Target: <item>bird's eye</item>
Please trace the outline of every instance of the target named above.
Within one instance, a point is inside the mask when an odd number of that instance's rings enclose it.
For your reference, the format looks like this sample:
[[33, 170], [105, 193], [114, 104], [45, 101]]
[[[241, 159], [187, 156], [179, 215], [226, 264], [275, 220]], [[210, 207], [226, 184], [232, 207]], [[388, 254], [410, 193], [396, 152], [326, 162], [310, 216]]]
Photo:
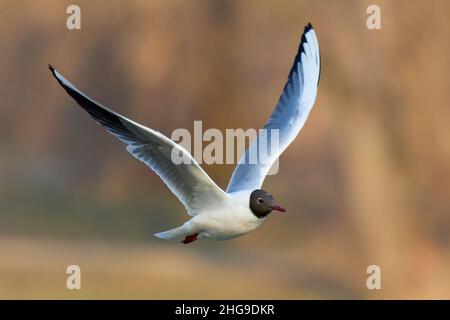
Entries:
[[257, 202], [261, 204], [262, 202], [263, 204], [263, 199], [262, 198], [258, 198], [257, 201]]

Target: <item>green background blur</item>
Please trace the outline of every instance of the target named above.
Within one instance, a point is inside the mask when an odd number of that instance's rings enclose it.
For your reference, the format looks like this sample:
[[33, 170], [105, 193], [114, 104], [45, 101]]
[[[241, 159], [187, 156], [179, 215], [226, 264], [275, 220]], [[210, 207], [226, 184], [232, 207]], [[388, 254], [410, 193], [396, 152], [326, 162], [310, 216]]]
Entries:
[[[49, 1], [0, 1], [0, 298], [329, 298], [450, 298], [450, 29], [448, 1], [401, 0], [391, 1], [264, 1], [256, 0], [234, 1]], [[154, 238], [152, 233], [175, 227], [188, 219], [183, 207], [154, 173], [127, 153], [122, 144], [91, 120], [57, 84], [46, 68], [49, 62], [88, 95], [130, 118], [170, 135], [175, 128], [192, 130], [194, 120], [203, 120], [203, 128], [261, 128], [277, 102], [296, 52], [303, 27], [311, 21], [317, 31], [322, 57], [322, 71], [317, 101], [300, 136], [281, 157], [279, 174], [269, 177], [264, 185], [289, 211], [287, 215], [271, 215], [266, 223], [253, 233], [228, 242], [200, 241], [187, 246]], [[233, 165], [202, 165], [208, 174], [224, 189], [233, 170]], [[82, 290], [67, 291], [65, 270], [70, 263], [82, 267]], [[72, 3], [81, 6], [82, 29], [70, 31], [66, 28], [66, 7]], [[374, 263], [382, 269], [382, 290], [366, 289], [366, 268]], [[366, 9], [371, 3], [381, 6], [382, 30], [368, 31]]]

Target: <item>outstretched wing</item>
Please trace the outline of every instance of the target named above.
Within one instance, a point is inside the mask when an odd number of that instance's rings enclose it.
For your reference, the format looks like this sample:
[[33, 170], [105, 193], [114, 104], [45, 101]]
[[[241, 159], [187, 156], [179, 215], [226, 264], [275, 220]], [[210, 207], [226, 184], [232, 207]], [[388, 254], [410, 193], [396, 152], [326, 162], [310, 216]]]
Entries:
[[[298, 52], [281, 96], [271, 116], [265, 125], [264, 129], [241, 158], [232, 176], [227, 189], [227, 193], [243, 190], [249, 190], [260, 189], [267, 174], [271, 167], [281, 154], [295, 138], [303, 126], [315, 101], [320, 74], [320, 56], [318, 43], [315, 32], [311, 24], [307, 24], [304, 30]], [[278, 135], [277, 144], [270, 143]], [[264, 149], [264, 156], [261, 155]]]
[[[190, 215], [194, 215], [207, 208], [227, 199], [228, 195], [214, 183], [210, 177], [205, 173], [188, 151], [159, 132], [141, 125], [120, 115], [96, 102], [81, 92], [50, 65], [49, 68], [59, 83], [75, 101], [99, 123], [123, 142], [127, 144], [127, 151], [144, 163], [159, 175], [164, 182], [183, 204]], [[176, 165], [172, 158], [173, 153], [183, 157], [182, 163]]]

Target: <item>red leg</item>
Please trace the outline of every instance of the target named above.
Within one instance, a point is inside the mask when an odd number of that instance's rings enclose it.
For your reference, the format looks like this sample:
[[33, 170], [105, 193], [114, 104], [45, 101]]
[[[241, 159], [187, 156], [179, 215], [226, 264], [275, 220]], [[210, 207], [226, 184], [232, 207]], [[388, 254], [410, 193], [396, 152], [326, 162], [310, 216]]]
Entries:
[[181, 241], [181, 243], [186, 244], [190, 243], [196, 240], [197, 240], [198, 233], [194, 233], [196, 234], [186, 236], [184, 240]]

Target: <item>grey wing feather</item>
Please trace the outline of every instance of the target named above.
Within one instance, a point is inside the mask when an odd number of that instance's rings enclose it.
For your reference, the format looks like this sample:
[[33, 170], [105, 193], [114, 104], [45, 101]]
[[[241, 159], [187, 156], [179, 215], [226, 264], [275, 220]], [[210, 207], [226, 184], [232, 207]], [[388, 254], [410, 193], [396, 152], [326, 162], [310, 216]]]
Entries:
[[[76, 102], [112, 134], [127, 144], [127, 151], [144, 163], [159, 175], [164, 182], [183, 204], [190, 215], [194, 215], [227, 199], [228, 195], [214, 183], [198, 164], [188, 151], [159, 132], [128, 119], [101, 105], [81, 92], [50, 65], [49, 68], [59, 83]], [[179, 164], [175, 164], [171, 157], [174, 152], [182, 155], [184, 161]]]
[[[241, 158], [231, 178], [227, 189], [228, 193], [244, 190], [251, 190], [260, 189], [269, 170], [281, 154], [296, 137], [306, 121], [317, 94], [317, 88], [320, 76], [320, 53], [317, 38], [312, 25], [308, 24], [303, 32], [300, 45], [291, 70], [281, 96], [272, 114], [258, 137], [250, 146]], [[269, 143], [277, 137], [275, 144]], [[267, 150], [263, 153], [262, 150]]]

